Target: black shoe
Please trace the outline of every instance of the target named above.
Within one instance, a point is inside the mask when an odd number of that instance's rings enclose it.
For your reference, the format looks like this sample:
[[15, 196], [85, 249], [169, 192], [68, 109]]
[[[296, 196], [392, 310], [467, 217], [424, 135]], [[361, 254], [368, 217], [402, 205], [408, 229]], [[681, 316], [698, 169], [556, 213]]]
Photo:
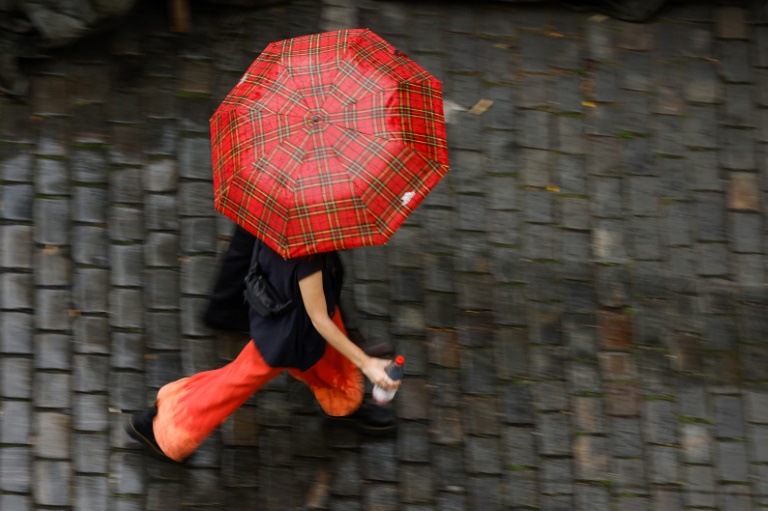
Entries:
[[397, 419], [393, 412], [387, 408], [377, 405], [369, 403], [363, 403], [358, 410], [349, 415], [338, 417], [329, 416], [330, 419], [341, 422], [350, 422], [354, 424], [361, 433], [372, 435], [378, 435], [390, 433], [396, 430], [397, 424]]
[[178, 462], [165, 455], [157, 443], [154, 435], [153, 426], [153, 420], [157, 413], [157, 407], [152, 407], [148, 409], [134, 414], [129, 419], [128, 423], [125, 428], [126, 433], [133, 439], [144, 446], [150, 455], [162, 461], [174, 463]]

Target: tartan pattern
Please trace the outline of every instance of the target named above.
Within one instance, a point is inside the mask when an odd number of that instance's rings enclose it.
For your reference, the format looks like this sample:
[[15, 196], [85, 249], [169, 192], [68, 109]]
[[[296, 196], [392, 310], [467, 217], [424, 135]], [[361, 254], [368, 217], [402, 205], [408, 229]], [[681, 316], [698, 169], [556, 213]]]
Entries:
[[216, 110], [211, 119], [214, 195], [216, 208], [274, 248], [282, 257], [295, 257], [308, 254], [385, 243], [449, 170], [441, 83], [378, 36], [365, 28], [316, 34], [270, 43]]

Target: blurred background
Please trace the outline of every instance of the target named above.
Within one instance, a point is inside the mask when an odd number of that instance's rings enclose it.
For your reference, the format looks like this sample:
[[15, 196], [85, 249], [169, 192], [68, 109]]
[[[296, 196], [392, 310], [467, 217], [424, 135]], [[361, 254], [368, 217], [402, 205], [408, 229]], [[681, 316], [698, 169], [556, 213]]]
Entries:
[[[578, 2], [321, 0], [272, 1], [0, 0], [0, 509], [123, 510], [227, 509], [647, 511], [702, 509], [749, 511], [768, 506], [768, 361], [765, 260], [765, 195], [768, 185], [768, 7], [765, 1]], [[184, 469], [147, 458], [122, 430], [127, 414], [150, 405], [161, 384], [227, 363], [249, 339], [207, 329], [199, 318], [233, 225], [213, 210], [208, 118], [268, 42], [328, 30], [368, 27], [442, 80], [452, 170], [387, 245], [344, 253], [360, 329], [369, 340], [393, 342], [406, 359], [406, 379], [393, 404], [401, 424], [394, 438], [370, 439], [324, 421], [304, 386], [280, 377], [234, 414]]]

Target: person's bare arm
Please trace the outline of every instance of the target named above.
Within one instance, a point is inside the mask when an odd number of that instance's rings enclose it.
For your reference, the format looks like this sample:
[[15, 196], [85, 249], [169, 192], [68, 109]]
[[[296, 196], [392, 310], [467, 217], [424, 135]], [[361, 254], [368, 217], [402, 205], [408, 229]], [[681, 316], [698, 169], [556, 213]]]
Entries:
[[300, 292], [308, 314], [315, 328], [323, 338], [364, 373], [374, 385], [378, 385], [385, 389], [396, 388], [400, 383], [391, 380], [387, 375], [385, 370], [390, 361], [366, 355], [359, 347], [349, 340], [328, 315], [326, 301], [323, 289], [322, 271], [318, 271], [306, 277], [299, 281]]

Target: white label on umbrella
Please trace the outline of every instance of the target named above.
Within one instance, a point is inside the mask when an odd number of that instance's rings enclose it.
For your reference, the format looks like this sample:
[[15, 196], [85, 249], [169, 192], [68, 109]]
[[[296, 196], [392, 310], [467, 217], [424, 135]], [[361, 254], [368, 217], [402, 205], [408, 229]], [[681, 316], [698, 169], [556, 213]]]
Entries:
[[411, 191], [409, 191], [404, 194], [401, 199], [402, 203], [403, 206], [407, 206], [411, 200], [412, 200], [415, 195], [415, 192]]

